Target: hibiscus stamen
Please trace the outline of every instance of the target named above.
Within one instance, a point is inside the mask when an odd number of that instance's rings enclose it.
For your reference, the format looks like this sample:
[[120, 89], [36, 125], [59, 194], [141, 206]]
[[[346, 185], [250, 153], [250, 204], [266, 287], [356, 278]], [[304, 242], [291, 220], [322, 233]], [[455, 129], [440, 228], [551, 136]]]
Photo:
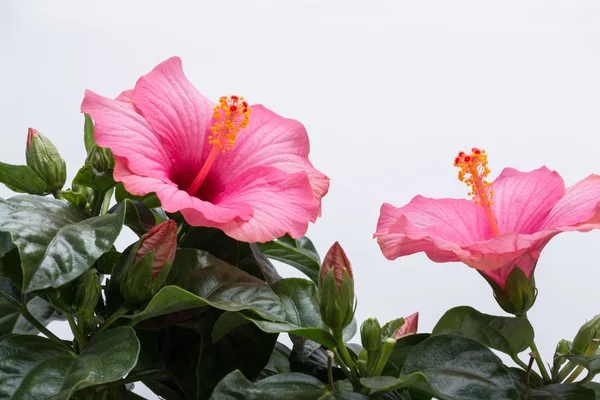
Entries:
[[496, 236], [500, 234], [497, 222], [493, 213], [492, 206], [493, 205], [492, 198], [494, 194], [491, 185], [493, 184], [486, 179], [490, 172], [487, 163], [487, 155], [485, 151], [477, 148], [472, 148], [471, 153], [460, 152], [454, 161], [454, 166], [460, 168], [458, 175], [458, 179], [468, 185], [471, 191], [468, 194], [476, 204], [481, 205], [485, 211], [492, 233]]
[[224, 96], [219, 99], [219, 103], [213, 108], [213, 121], [208, 138], [208, 143], [213, 146], [209, 154], [200, 171], [187, 191], [190, 195], [195, 196], [219, 154], [231, 150], [235, 142], [237, 135], [241, 129], [246, 128], [249, 122], [249, 116], [251, 112], [251, 108], [243, 97], [233, 95], [231, 96]]

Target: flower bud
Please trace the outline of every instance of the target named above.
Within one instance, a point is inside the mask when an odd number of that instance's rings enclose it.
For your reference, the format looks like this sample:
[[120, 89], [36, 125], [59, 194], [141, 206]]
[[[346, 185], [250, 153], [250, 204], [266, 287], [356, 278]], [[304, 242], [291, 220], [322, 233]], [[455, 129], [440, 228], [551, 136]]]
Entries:
[[361, 326], [361, 338], [362, 346], [369, 352], [376, 352], [380, 350], [382, 342], [381, 333], [381, 327], [377, 319], [373, 318], [368, 318], [370, 319], [365, 320]]
[[29, 128], [27, 141], [26, 156], [27, 166], [33, 170], [38, 176], [44, 180], [47, 186], [46, 191], [50, 193], [55, 193], [62, 189], [66, 180], [66, 163], [61, 157], [58, 151], [51, 141], [33, 128]]
[[572, 343], [564, 339], [557, 344], [554, 357], [553, 364], [553, 372], [554, 370], [553, 376], [557, 375], [559, 371], [561, 366], [566, 362], [565, 358], [559, 355], [564, 355], [571, 354], [571, 347]]
[[598, 348], [598, 343], [597, 339], [600, 339], [600, 315], [597, 315], [589, 321], [582, 325], [575, 337], [571, 349], [573, 354], [580, 355], [586, 354], [590, 347]]
[[175, 256], [177, 244], [177, 226], [175, 220], [167, 220], [153, 228], [141, 238], [138, 249], [130, 265], [125, 268], [121, 282], [121, 292], [126, 300], [134, 304], [142, 303], [155, 294], [165, 282]]
[[321, 267], [319, 283], [320, 305], [321, 313], [325, 324], [333, 330], [335, 335], [341, 335], [342, 330], [351, 323], [354, 317], [355, 307], [354, 284], [350, 262], [341, 246], [336, 242], [330, 249], [325, 257]]
[[503, 287], [492, 279], [482, 274], [483, 277], [488, 281], [494, 292], [495, 299], [502, 309], [508, 313], [518, 316], [524, 315], [534, 305], [537, 295], [537, 290], [533, 273], [530, 278], [520, 268], [515, 266], [508, 276]]
[[395, 339], [412, 334], [416, 334], [418, 326], [418, 320], [419, 314], [417, 312], [405, 318], [404, 317], [404, 322], [396, 331], [393, 337]]
[[75, 290], [75, 305], [78, 311], [86, 311], [93, 310], [98, 302], [101, 294], [101, 289], [100, 280], [96, 269], [92, 269], [87, 270], [87, 271], [77, 279], [74, 290]]
[[102, 148], [96, 145], [93, 145], [85, 161], [85, 164], [92, 166], [96, 171], [101, 173], [106, 172], [114, 167], [115, 161], [111, 150], [107, 148]]

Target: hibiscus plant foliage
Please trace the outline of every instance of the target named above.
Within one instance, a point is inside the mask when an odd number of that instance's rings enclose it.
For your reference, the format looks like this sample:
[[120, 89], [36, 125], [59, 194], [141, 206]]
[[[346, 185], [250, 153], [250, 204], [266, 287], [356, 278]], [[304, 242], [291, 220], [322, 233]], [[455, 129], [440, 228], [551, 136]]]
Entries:
[[[526, 315], [538, 296], [533, 274], [541, 251], [550, 238], [563, 231], [597, 229], [600, 185], [594, 175], [566, 190], [559, 175], [545, 168], [526, 173], [507, 168], [494, 182], [488, 182], [487, 155], [480, 149], [460, 153], [454, 162], [473, 199], [428, 199], [419, 195], [401, 209], [384, 203], [375, 236], [388, 260], [423, 250], [435, 262], [461, 261], [480, 273], [490, 286], [499, 305], [508, 315], [488, 315], [468, 306], [452, 308], [441, 317], [431, 333], [417, 333], [418, 313], [383, 323], [372, 317], [357, 325], [353, 268], [343, 248], [335, 242], [322, 260], [305, 232], [321, 213], [321, 200], [329, 188], [329, 179], [308, 161], [308, 137], [301, 123], [280, 116], [260, 105], [250, 105], [240, 96], [225, 96], [214, 102], [202, 96], [184, 76], [179, 58], [171, 58], [138, 80], [134, 88], [112, 99], [87, 91], [83, 100], [85, 163], [67, 186], [65, 162], [49, 138], [30, 128], [26, 143], [26, 165], [0, 164], [0, 182], [17, 194], [0, 202], [0, 399], [140, 399], [133, 389], [141, 383], [163, 399], [288, 399], [380, 399], [384, 400], [463, 399], [600, 399], [600, 385], [592, 381], [600, 369], [600, 315], [585, 323], [573, 339], [560, 341], [554, 354], [543, 359], [534, 342], [534, 330]], [[282, 278], [271, 260], [291, 265], [307, 277]], [[114, 244], [125, 227], [139, 238], [121, 250]], [[73, 336], [57, 335], [55, 320], [69, 326]], [[287, 335], [291, 348], [277, 340]]]

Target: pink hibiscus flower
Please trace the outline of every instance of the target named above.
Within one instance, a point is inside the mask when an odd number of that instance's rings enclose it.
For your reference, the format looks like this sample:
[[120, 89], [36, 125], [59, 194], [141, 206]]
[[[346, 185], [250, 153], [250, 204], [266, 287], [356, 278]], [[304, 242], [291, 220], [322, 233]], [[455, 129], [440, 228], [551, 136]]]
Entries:
[[125, 91], [114, 100], [87, 90], [80, 110], [91, 115], [95, 122], [95, 139], [98, 145], [111, 149], [115, 157], [114, 179], [123, 183], [128, 192], [139, 195], [155, 192], [167, 212], [180, 211], [190, 225], [219, 228], [235, 239], [248, 242], [266, 242], [288, 233], [295, 238], [305, 235], [309, 221], [314, 222], [320, 214], [321, 199], [328, 191], [329, 179], [313, 167], [308, 159], [309, 141], [305, 127], [297, 121], [281, 117], [261, 105], [250, 106], [242, 97], [234, 96], [223, 97], [216, 103], [204, 98], [185, 77], [179, 58], [175, 57], [165, 61], [137, 81], [134, 89]]
[[416, 196], [405, 206], [398, 208], [386, 203], [382, 207], [375, 235], [385, 258], [392, 259], [422, 251], [434, 262], [460, 261], [478, 270], [504, 288], [508, 276], [515, 266], [519, 267], [530, 279], [541, 251], [551, 238], [563, 231], [587, 231], [600, 227], [600, 176], [592, 175], [566, 189], [563, 180], [558, 173], [545, 167], [529, 172], [521, 172], [512, 168], [505, 168], [493, 183], [486, 181], [489, 171], [485, 151], [474, 148], [470, 154], [459, 153], [454, 165], [460, 168], [459, 179], [467, 184], [471, 190], [472, 201], [464, 199], [434, 199]]

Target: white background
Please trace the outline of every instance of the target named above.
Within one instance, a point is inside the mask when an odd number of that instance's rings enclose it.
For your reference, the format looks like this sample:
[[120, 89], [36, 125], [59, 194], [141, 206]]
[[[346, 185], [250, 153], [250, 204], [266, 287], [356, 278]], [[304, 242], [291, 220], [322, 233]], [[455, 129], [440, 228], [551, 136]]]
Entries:
[[[506, 166], [529, 170], [545, 165], [560, 172], [568, 185], [600, 170], [599, 146], [600, 68], [600, 4], [593, 1], [306, 1], [159, 2], [155, 1], [38, 1], [10, 0], [0, 2], [0, 160], [11, 163], [23, 163], [27, 127], [34, 127], [52, 139], [66, 159], [71, 179], [84, 160], [82, 134], [83, 118], [78, 109], [86, 87], [106, 96], [116, 96], [163, 60], [176, 54], [183, 59], [185, 73], [201, 92], [211, 98], [236, 93], [305, 124], [311, 137], [313, 163], [331, 178], [331, 192], [324, 198], [323, 217], [308, 231], [322, 255], [335, 240], [340, 241], [353, 263], [359, 302], [358, 320], [375, 315], [381, 322], [420, 311], [420, 330], [427, 333], [447, 308], [467, 304], [489, 313], [502, 314], [483, 278], [462, 264], [435, 264], [421, 254], [387, 262], [372, 237], [382, 201], [404, 206], [416, 193], [431, 197], [466, 197], [467, 188], [458, 181], [452, 163], [456, 152], [474, 146], [487, 149], [493, 178]], [[543, 252], [536, 274], [540, 296], [530, 315], [543, 356], [550, 361], [557, 340], [572, 337], [583, 322], [599, 312], [597, 284], [600, 274], [597, 256], [600, 233], [566, 233], [554, 239]], [[121, 249], [134, 238], [130, 233], [119, 241]], [[284, 275], [299, 275], [286, 267]], [[2, 187], [0, 196], [12, 195]]]

